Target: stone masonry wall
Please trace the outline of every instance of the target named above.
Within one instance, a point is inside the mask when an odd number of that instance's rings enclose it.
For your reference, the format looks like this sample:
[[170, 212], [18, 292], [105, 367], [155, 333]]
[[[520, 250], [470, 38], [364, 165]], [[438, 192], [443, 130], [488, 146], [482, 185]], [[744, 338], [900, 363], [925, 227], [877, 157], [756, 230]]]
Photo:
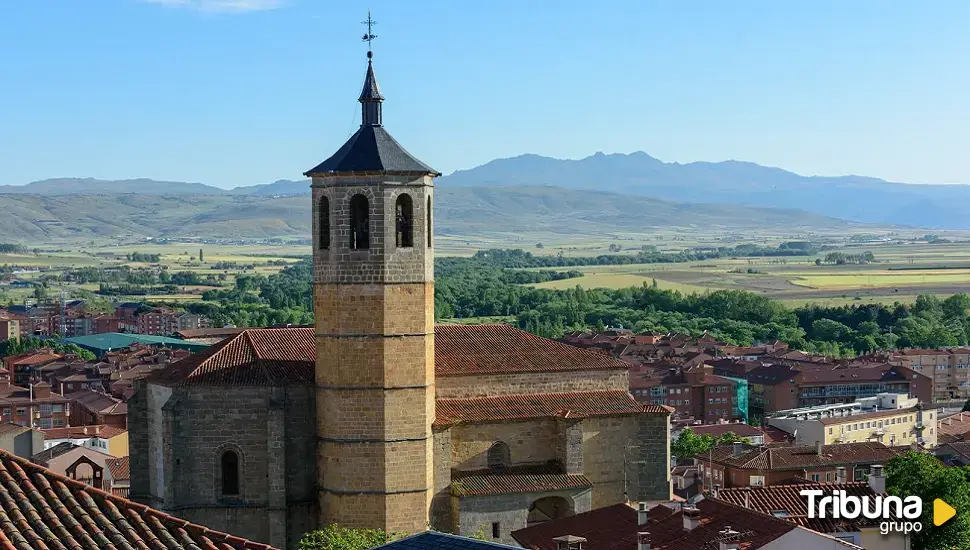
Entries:
[[609, 370], [590, 370], [559, 372], [513, 373], [460, 376], [440, 376], [436, 378], [436, 397], [440, 399], [447, 398], [465, 398], [487, 396], [539, 393], [573, 392], [582, 391], [629, 390], [628, 371], [619, 369]]
[[455, 529], [451, 515], [450, 489], [451, 481], [451, 458], [452, 452], [451, 429], [437, 431], [433, 433], [434, 449], [433, 455], [434, 471], [434, 490], [432, 503], [430, 511], [430, 518], [431, 528], [439, 531], [453, 533]]
[[555, 420], [544, 419], [520, 422], [507, 422], [457, 425], [451, 428], [451, 463], [453, 468], [464, 470], [482, 469], [487, 467], [487, 451], [494, 442], [503, 441], [510, 447], [511, 464], [546, 462], [557, 458], [557, 450], [558, 428]]
[[[526, 493], [486, 496], [464, 497], [452, 497], [453, 507], [457, 512], [458, 524], [458, 534], [465, 536], [485, 535], [487, 541], [517, 546], [510, 532], [527, 527], [529, 509], [534, 501], [547, 497], [562, 497], [571, 505], [574, 513], [583, 513], [591, 510], [591, 492], [586, 490], [543, 493]], [[500, 534], [498, 538], [492, 538], [492, 528], [494, 522]]]
[[637, 467], [638, 487], [639, 494], [631, 492], [631, 499], [638, 501], [651, 501], [670, 500], [671, 496], [670, 459], [670, 430], [669, 415], [663, 414], [642, 414], [637, 416], [637, 432], [636, 437], [639, 455]]
[[624, 493], [636, 494], [636, 470], [632, 463], [638, 460], [636, 449], [632, 447], [637, 444], [637, 415], [611, 417], [593, 417], [584, 419], [582, 423], [583, 437], [582, 449], [584, 473], [593, 484], [592, 497], [593, 509], [625, 502]]
[[[430, 197], [434, 209], [432, 178], [426, 176], [416, 179], [397, 176], [341, 176], [312, 179], [314, 272], [314, 281], [318, 283], [404, 283], [433, 281], [433, 248], [427, 248], [428, 211], [427, 206]], [[368, 250], [350, 250], [350, 199], [358, 193], [368, 198], [370, 246]], [[413, 207], [413, 247], [399, 249], [395, 245], [395, 202], [402, 192], [411, 196]], [[320, 206], [322, 197], [328, 197], [330, 209], [330, 242], [328, 250], [320, 247]]]

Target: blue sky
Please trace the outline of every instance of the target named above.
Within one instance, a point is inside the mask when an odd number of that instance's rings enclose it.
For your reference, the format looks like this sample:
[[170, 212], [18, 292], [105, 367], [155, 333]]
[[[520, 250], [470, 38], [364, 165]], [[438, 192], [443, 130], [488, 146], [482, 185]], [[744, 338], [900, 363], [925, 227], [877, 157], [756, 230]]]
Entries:
[[149, 178], [199, 182], [226, 187], [294, 178], [331, 154], [359, 125], [357, 97], [365, 69], [362, 21], [369, 6], [376, 20], [375, 69], [384, 94], [384, 124], [411, 152], [444, 173], [527, 152], [572, 159], [600, 152], [645, 151], [665, 161], [746, 160], [817, 175], [859, 174], [917, 183], [970, 183], [970, 32], [970, 1], [837, 0], [650, 1], [490, 0], [486, 2], [375, 0], [369, 3], [311, 0], [1, 0], [0, 5], [0, 184], [21, 184], [48, 177]]

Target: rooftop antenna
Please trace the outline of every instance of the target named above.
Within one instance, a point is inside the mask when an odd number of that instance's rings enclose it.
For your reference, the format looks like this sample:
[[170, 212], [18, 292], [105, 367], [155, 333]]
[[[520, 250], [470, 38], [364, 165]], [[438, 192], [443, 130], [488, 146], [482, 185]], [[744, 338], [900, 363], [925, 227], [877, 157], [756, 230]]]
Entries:
[[373, 57], [372, 48], [372, 40], [378, 37], [372, 33], [373, 27], [377, 22], [372, 19], [370, 10], [368, 10], [368, 16], [367, 20], [361, 23], [367, 26], [367, 33], [363, 35], [362, 40], [368, 42], [368, 47], [367, 58], [370, 59]]

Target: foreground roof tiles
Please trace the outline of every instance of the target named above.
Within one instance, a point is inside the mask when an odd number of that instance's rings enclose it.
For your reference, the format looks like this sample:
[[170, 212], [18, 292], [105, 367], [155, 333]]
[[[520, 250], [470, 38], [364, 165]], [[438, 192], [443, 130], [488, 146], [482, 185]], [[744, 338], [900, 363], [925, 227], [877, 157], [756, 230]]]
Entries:
[[578, 392], [512, 395], [477, 398], [453, 398], [436, 400], [436, 416], [435, 425], [440, 426], [464, 422], [479, 422], [559, 417], [564, 418], [583, 418], [593, 416], [602, 416], [635, 414], [644, 412], [662, 414], [669, 414], [667, 407], [643, 405], [622, 390]]
[[52, 549], [92, 550], [110, 548], [218, 550], [272, 550], [270, 546], [208, 529], [91, 487], [4, 452], [0, 452], [0, 548], [7, 550], [43, 550]]

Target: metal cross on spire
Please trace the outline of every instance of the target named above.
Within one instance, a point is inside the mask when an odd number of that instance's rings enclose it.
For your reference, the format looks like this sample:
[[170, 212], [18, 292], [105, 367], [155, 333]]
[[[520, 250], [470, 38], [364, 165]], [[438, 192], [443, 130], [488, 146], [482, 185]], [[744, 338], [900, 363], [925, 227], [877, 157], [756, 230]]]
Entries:
[[368, 59], [372, 58], [372, 41], [378, 36], [372, 33], [372, 27], [378, 23], [376, 21], [372, 20], [370, 10], [368, 10], [368, 19], [361, 24], [367, 25], [367, 33], [363, 35], [362, 40], [368, 42], [368, 51], [367, 55]]

